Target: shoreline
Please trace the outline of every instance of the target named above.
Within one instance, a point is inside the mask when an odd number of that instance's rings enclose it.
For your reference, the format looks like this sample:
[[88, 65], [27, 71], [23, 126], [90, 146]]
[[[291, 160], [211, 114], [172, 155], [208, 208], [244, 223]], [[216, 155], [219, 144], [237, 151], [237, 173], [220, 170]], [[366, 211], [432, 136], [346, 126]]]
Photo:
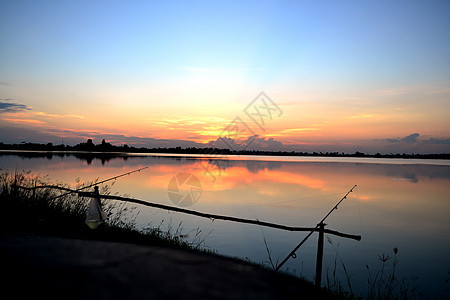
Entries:
[[78, 151], [70, 150], [66, 151], [56, 150], [0, 150], [0, 155], [15, 155], [29, 157], [43, 157], [52, 158], [53, 155], [58, 156], [77, 156], [81, 158], [109, 158], [107, 159], [116, 158], [153, 157], [164, 157], [194, 159], [215, 160], [240, 161], [267, 161], [290, 162], [312, 162], [323, 163], [327, 162], [338, 163], [356, 163], [379, 164], [422, 164], [450, 166], [450, 159], [444, 158], [413, 158], [393, 157], [353, 156], [349, 155], [343, 156], [301, 155], [268, 155], [258, 154], [260, 155], [250, 154], [246, 155], [240, 154], [229, 154], [223, 155], [219, 154], [185, 153], [169, 153], [147, 152], [112, 152], [90, 151]]

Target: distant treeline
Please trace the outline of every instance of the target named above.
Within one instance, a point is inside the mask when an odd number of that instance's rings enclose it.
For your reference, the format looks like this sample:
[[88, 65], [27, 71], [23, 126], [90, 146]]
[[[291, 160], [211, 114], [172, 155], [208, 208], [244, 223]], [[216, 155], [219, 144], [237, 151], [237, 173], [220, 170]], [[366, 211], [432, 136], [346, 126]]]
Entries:
[[450, 159], [450, 153], [432, 154], [396, 153], [384, 154], [377, 153], [375, 154], [368, 154], [357, 151], [355, 153], [331, 152], [312, 152], [286, 151], [243, 150], [238, 150], [211, 148], [201, 148], [191, 147], [183, 148], [179, 147], [167, 148], [150, 148], [129, 146], [125, 144], [120, 146], [115, 146], [107, 142], [103, 139], [101, 143], [96, 145], [90, 138], [87, 141], [73, 146], [61, 144], [59, 145], [54, 145], [51, 143], [44, 144], [23, 142], [19, 144], [5, 144], [0, 142], [0, 150], [35, 151], [73, 151], [98, 152], [139, 153], [161, 153], [184, 154], [206, 154], [229, 155], [258, 155], [281, 156], [312, 156], [335, 157], [364, 157], [387, 158], [444, 159]]

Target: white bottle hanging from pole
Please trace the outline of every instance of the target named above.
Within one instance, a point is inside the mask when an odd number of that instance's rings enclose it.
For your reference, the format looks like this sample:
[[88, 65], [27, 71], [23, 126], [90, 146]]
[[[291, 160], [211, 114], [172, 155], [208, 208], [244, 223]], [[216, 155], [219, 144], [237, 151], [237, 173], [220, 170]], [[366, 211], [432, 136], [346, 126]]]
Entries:
[[99, 190], [97, 186], [96, 187], [95, 185], [93, 194], [99, 196], [91, 198], [88, 209], [85, 222], [91, 229], [95, 229], [96, 228], [107, 219], [106, 215], [102, 208], [100, 197]]

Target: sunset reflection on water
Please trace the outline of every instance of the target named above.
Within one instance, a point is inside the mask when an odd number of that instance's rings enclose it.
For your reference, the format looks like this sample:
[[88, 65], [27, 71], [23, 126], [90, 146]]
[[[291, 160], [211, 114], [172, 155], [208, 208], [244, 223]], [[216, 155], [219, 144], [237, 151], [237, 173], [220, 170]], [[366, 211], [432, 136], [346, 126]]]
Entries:
[[[174, 205], [168, 197], [167, 189], [170, 180], [179, 173], [190, 173], [201, 181], [202, 194], [195, 204], [186, 208], [198, 211], [277, 223], [291, 226], [314, 227], [354, 184], [358, 186], [326, 220], [327, 228], [351, 234], [362, 234], [361, 242], [330, 236], [333, 244], [326, 243], [324, 257], [324, 275], [327, 267], [333, 266], [337, 251], [349, 270], [353, 274], [354, 288], [365, 293], [366, 264], [376, 267], [378, 254], [392, 252], [393, 247], [398, 247], [399, 271], [403, 275], [412, 274], [419, 277], [422, 290], [429, 293], [435, 290], [437, 282], [445, 282], [450, 265], [450, 222], [448, 217], [450, 210], [450, 165], [438, 165], [419, 163], [373, 163], [349, 162], [337, 159], [325, 161], [269, 161], [244, 159], [221, 161], [207, 158], [150, 156], [111, 159], [103, 164], [95, 158], [91, 164], [71, 156], [55, 157], [51, 159], [10, 156], [0, 156], [1, 168], [12, 170], [31, 170], [35, 174], [49, 175], [47, 179], [74, 185], [79, 178], [83, 183], [97, 179], [103, 180], [136, 169], [148, 166], [145, 170], [115, 180], [111, 191], [139, 199], [166, 205]], [[272, 258], [282, 260], [306, 234], [295, 233], [223, 221], [206, 219], [144, 207], [136, 207], [140, 212], [136, 220], [138, 226], [158, 225], [163, 221], [163, 228], [176, 227], [181, 223], [186, 233], [198, 227], [204, 235], [206, 246], [222, 254], [246, 258], [258, 262], [267, 261], [267, 254], [263, 241], [265, 237], [272, 252]], [[314, 274], [316, 244], [317, 238], [315, 234], [297, 253], [299, 258], [289, 260], [285, 267], [310, 279]], [[210, 168], [205, 173], [205, 163]]]

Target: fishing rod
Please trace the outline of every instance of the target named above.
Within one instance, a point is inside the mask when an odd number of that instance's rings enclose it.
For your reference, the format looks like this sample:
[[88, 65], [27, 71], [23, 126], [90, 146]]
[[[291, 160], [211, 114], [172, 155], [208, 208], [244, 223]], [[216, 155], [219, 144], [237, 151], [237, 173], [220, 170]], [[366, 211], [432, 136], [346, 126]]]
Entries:
[[275, 270], [278, 271], [290, 257], [291, 257], [295, 258], [296, 256], [295, 252], [299, 249], [314, 232], [317, 231], [318, 227], [323, 224], [323, 223], [332, 212], [337, 209], [340, 204], [353, 190], [357, 185], [354, 185], [341, 199], [325, 216], [316, 226], [316, 227], [312, 229], [309, 233], [289, 254], [276, 268]]
[[109, 178], [99, 182], [96, 182], [90, 185], [82, 187], [72, 191], [68, 192], [64, 194], [59, 195], [49, 199], [50, 200], [48, 201], [57, 199], [59, 198], [88, 188], [94, 186], [113, 180], [117, 180], [116, 179], [124, 176], [129, 175], [136, 172], [140, 172], [140, 171], [148, 168], [150, 166], [146, 166], [146, 167], [141, 168], [128, 172]]

